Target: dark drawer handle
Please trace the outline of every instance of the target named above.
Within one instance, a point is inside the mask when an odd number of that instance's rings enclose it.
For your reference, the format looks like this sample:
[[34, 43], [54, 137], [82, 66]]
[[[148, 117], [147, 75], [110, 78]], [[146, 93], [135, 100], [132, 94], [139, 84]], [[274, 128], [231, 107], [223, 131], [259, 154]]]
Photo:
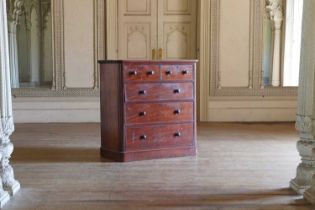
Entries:
[[147, 136], [146, 135], [142, 135], [141, 137], [140, 135], [140, 140], [146, 140], [147, 138]]
[[174, 113], [175, 115], [179, 115], [181, 112], [181, 110], [179, 109], [175, 110]]
[[143, 117], [147, 115], [147, 113], [145, 112], [140, 112], [139, 115], [141, 117]]
[[168, 70], [167, 72], [166, 70], [166, 75], [172, 75], [172, 71]]
[[139, 73], [136, 71], [130, 71], [129, 74], [129, 76], [135, 76]]
[[188, 70], [183, 70], [182, 73], [183, 75], [187, 75], [188, 74]]
[[147, 74], [148, 76], [153, 75], [156, 73], [153, 71], [148, 71]]
[[174, 92], [175, 94], [179, 94], [181, 91], [181, 89], [175, 89]]
[[174, 137], [181, 137], [181, 133], [180, 132], [176, 132], [174, 135]]
[[147, 91], [145, 90], [141, 90], [137, 93], [140, 95], [146, 95], [147, 93]]

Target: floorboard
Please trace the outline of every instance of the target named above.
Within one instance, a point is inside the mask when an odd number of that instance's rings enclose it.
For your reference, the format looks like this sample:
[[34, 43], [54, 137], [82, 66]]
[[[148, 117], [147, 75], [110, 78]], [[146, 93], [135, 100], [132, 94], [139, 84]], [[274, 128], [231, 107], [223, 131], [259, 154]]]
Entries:
[[298, 137], [293, 124], [289, 123], [276, 124], [218, 124], [212, 123], [198, 125], [198, 157], [192, 157], [155, 160], [126, 163], [101, 162], [99, 154], [100, 138], [100, 129], [98, 124], [18, 124], [12, 139], [15, 145], [15, 150], [12, 160], [15, 170], [16, 177], [22, 184], [22, 190], [5, 206], [4, 210], [33, 210], [37, 209], [58, 210], [63, 210], [134, 209], [152, 209], [193, 210], [197, 209], [218, 210], [309, 210], [313, 208], [306, 203], [301, 196], [297, 195], [288, 188], [290, 179], [294, 177], [299, 158], [296, 148]]

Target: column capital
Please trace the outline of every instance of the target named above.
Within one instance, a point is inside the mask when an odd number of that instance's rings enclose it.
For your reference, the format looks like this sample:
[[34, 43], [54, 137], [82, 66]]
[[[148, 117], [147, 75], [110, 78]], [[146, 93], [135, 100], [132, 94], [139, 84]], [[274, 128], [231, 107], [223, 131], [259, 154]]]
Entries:
[[280, 23], [282, 22], [284, 17], [283, 16], [283, 6], [281, 0], [266, 0], [266, 9], [269, 15], [269, 18], [275, 22], [276, 23]]

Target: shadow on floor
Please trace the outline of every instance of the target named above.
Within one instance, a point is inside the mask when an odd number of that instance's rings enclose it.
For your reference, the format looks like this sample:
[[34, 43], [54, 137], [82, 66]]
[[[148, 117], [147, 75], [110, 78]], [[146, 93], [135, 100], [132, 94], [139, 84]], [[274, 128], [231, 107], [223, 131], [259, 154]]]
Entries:
[[38, 163], [61, 162], [59, 163], [68, 162], [73, 162], [77, 163], [78, 162], [82, 163], [97, 162], [108, 162], [110, 161], [101, 159], [99, 149], [95, 148], [42, 148], [20, 147], [16, 147], [13, 154], [12, 161], [16, 163], [19, 162], [34, 162]]

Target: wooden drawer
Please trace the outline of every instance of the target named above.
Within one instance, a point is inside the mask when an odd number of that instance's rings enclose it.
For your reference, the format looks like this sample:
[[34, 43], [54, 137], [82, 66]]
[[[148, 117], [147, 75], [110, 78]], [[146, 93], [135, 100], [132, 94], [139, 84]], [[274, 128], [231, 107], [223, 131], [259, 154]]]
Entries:
[[194, 70], [193, 65], [162, 65], [161, 68], [162, 80], [172, 81], [173, 80], [194, 80]]
[[193, 83], [166, 83], [162, 84], [158, 83], [147, 83], [143, 84], [129, 84], [125, 85], [125, 100], [128, 101], [143, 101], [164, 100], [193, 100], [194, 96], [194, 87]]
[[177, 124], [175, 125], [163, 126], [159, 126], [149, 127], [151, 126], [132, 128], [126, 128], [126, 151], [137, 151], [155, 149], [153, 150], [172, 147], [177, 147], [194, 146], [194, 128], [193, 124]]
[[160, 69], [159, 65], [137, 65], [127, 64], [123, 66], [124, 81], [127, 82], [140, 82], [155, 81], [159, 81], [160, 79]]
[[143, 103], [127, 104], [125, 105], [126, 111], [125, 110], [126, 124], [138, 124], [159, 123], [180, 122], [187, 121], [192, 122], [194, 119], [194, 106], [193, 102], [182, 102], [180, 103]]

